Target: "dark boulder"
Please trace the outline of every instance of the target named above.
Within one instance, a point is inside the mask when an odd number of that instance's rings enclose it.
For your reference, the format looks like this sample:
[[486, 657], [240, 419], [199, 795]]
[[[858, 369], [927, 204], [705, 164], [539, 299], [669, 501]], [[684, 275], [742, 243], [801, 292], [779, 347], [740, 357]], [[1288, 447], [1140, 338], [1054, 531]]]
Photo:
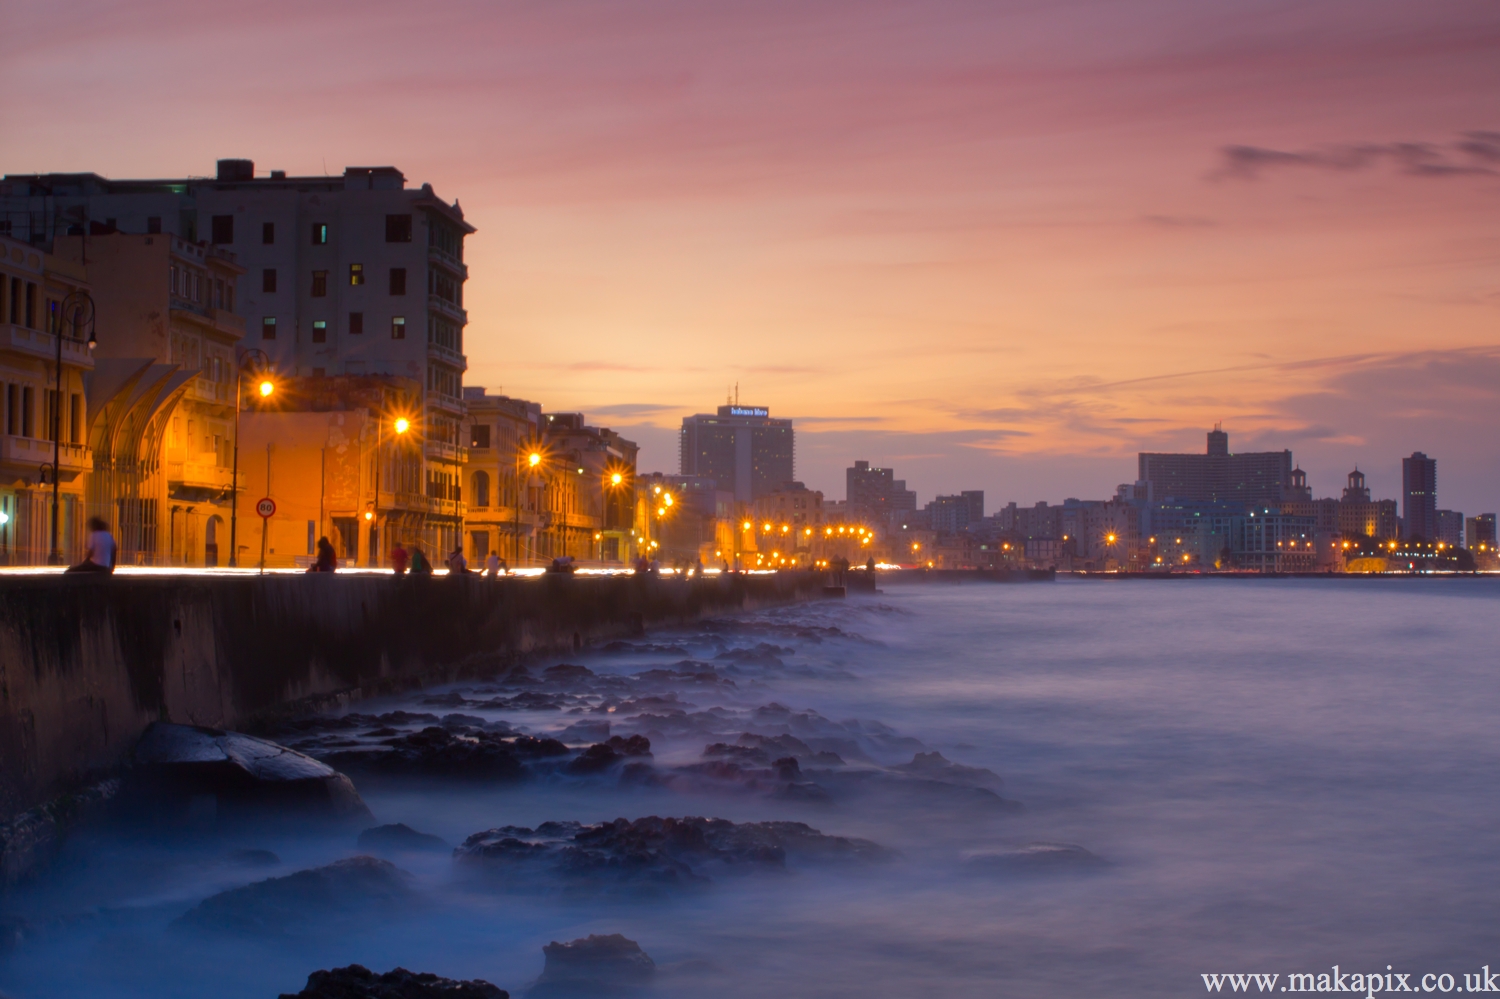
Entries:
[[291, 812], [297, 817], [349, 821], [368, 820], [373, 818], [348, 777], [324, 763], [283, 746], [251, 736], [209, 728], [157, 722], [145, 729], [132, 754], [122, 800], [133, 803], [144, 814], [175, 814], [174, 805], [201, 814], [203, 801], [209, 801], [216, 817], [268, 818]]
[[483, 980], [460, 981], [444, 978], [428, 973], [415, 973], [399, 968], [383, 974], [377, 974], [358, 964], [314, 973], [309, 975], [306, 988], [296, 994], [281, 994], [280, 999], [509, 999], [509, 993]]
[[590, 825], [573, 822], [549, 822], [535, 828], [507, 826], [472, 835], [454, 851], [455, 860], [506, 876], [548, 874], [582, 882], [687, 884], [707, 880], [708, 873], [784, 869], [788, 855], [827, 861], [833, 859], [871, 860], [883, 857], [886, 851], [870, 841], [826, 835], [800, 822], [733, 823], [722, 819], [649, 817], [631, 821], [624, 819]]
[[545, 966], [542, 974], [527, 994], [534, 999], [555, 996], [592, 995], [609, 994], [649, 984], [655, 974], [656, 965], [637, 943], [620, 934], [593, 935], [567, 943], [552, 942], [544, 946]]
[[569, 762], [565, 769], [568, 773], [581, 775], [594, 774], [606, 770], [624, 758], [607, 744], [596, 744], [589, 747], [576, 758]]
[[174, 927], [240, 935], [278, 936], [316, 929], [331, 929], [393, 918], [409, 911], [416, 899], [405, 874], [389, 862], [368, 856], [357, 856], [282, 877], [260, 881], [211, 896], [173, 922]]
[[408, 851], [438, 851], [448, 849], [448, 844], [438, 836], [420, 832], [400, 822], [366, 829], [358, 836], [359, 849], [382, 853]]
[[1003, 783], [998, 775], [987, 769], [956, 764], [948, 760], [938, 751], [927, 753], [917, 752], [910, 763], [895, 766], [894, 770], [922, 777], [980, 786], [998, 787]]
[[620, 755], [629, 757], [651, 755], [651, 744], [648, 738], [642, 735], [637, 734], [624, 737], [618, 735], [612, 736], [604, 743]]
[[489, 780], [519, 780], [526, 776], [522, 761], [510, 742], [498, 734], [487, 733], [461, 734], [439, 726], [428, 726], [420, 731], [383, 740], [388, 749], [356, 750], [331, 754], [327, 760], [349, 770], [389, 776], [439, 776]]

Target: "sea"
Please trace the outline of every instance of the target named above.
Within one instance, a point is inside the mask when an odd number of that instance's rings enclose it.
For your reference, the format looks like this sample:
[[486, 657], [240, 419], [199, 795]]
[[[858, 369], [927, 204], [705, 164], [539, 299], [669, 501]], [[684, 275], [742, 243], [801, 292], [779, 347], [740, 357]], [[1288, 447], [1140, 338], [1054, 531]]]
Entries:
[[[358, 855], [357, 831], [263, 827], [174, 834], [94, 825], [73, 836], [48, 874], [0, 898], [0, 993], [10, 999], [206, 997], [268, 999], [302, 989], [310, 972], [354, 963], [487, 981], [524, 996], [542, 974], [544, 945], [617, 932], [638, 943], [657, 966], [652, 982], [618, 994], [671, 997], [1167, 997], [1298, 989], [1306, 981], [1395, 990], [1461, 991], [1500, 960], [1500, 581], [1488, 579], [1066, 579], [1033, 584], [882, 584], [882, 591], [716, 619], [529, 664], [533, 677], [565, 663], [586, 680], [550, 703], [501, 698], [484, 679], [355, 703], [347, 711], [462, 716], [581, 747], [610, 734], [650, 738], [649, 768], [519, 781], [354, 779], [377, 823], [400, 823], [443, 840], [444, 848], [391, 857], [413, 890], [401, 912], [212, 932], [184, 929], [181, 918], [216, 893]], [[493, 881], [454, 860], [451, 848], [490, 828], [653, 816], [799, 822], [828, 835], [879, 845], [860, 859], [788, 855], [785, 864], [714, 872], [689, 884], [643, 886]], [[778, 778], [757, 754], [801, 757], [793, 780]], [[288, 744], [319, 755], [328, 740], [292, 734]], [[273, 859], [247, 867], [243, 850], [267, 850]], [[742, 772], [702, 765], [737, 760]]]

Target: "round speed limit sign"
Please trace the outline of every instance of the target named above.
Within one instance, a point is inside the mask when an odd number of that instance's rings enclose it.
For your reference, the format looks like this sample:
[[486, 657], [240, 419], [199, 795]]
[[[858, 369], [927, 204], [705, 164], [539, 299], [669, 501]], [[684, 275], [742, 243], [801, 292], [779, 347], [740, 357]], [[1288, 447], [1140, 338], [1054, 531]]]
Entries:
[[260, 499], [257, 503], [255, 508], [257, 513], [264, 518], [268, 518], [274, 514], [276, 510], [276, 504], [270, 497]]

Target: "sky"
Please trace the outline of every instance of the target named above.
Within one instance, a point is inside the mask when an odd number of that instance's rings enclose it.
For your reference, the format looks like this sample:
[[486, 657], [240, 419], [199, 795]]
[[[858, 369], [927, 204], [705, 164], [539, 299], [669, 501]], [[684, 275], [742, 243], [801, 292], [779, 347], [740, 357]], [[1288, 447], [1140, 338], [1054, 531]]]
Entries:
[[1473, 2], [1202, 0], [759, 0], [508, 0], [227, 4], [184, 0], [10, 0], [0, 41], [0, 171], [91, 171], [114, 177], [209, 175], [220, 156], [303, 174], [390, 163], [459, 204], [478, 231], [467, 243], [468, 383], [584, 413], [642, 443], [641, 469], [675, 471], [680, 417], [714, 409], [737, 383], [741, 400], [797, 420], [797, 477], [837, 499], [853, 459], [892, 466], [924, 502], [936, 494], [981, 487], [989, 504], [1104, 497], [1134, 477], [1138, 450], [1203, 450], [1205, 431], [1221, 421], [1235, 451], [1290, 448], [1319, 496], [1336, 494], [1357, 464], [1379, 498], [1399, 495], [1401, 456], [1419, 449], [1438, 460], [1438, 505], [1473, 513], [1500, 508], [1500, 4]]

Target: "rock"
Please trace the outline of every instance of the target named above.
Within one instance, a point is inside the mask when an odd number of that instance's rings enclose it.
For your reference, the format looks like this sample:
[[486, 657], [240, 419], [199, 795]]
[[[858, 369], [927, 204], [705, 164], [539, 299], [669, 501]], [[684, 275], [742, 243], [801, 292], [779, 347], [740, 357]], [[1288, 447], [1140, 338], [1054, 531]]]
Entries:
[[637, 734], [626, 737], [616, 735], [609, 738], [605, 744], [622, 756], [634, 757], [651, 755], [651, 743], [646, 736]]
[[610, 736], [610, 725], [608, 721], [587, 720], [576, 722], [554, 735], [564, 742], [605, 742]]
[[380, 852], [421, 851], [436, 851], [448, 849], [448, 844], [438, 836], [417, 831], [401, 822], [374, 827], [364, 830], [358, 838], [359, 849]]
[[389, 862], [368, 856], [357, 856], [282, 877], [260, 881], [211, 896], [173, 922], [172, 927], [247, 935], [276, 936], [315, 927], [320, 929], [395, 917], [409, 910], [415, 899], [406, 875]]
[[620, 934], [593, 935], [567, 943], [552, 942], [544, 947], [545, 967], [535, 986], [528, 994], [534, 997], [569, 994], [586, 991], [592, 993], [625, 987], [641, 986], [650, 982], [656, 972], [656, 965], [637, 943]]
[[940, 752], [934, 751], [929, 753], [917, 752], [910, 763], [896, 766], [892, 769], [921, 777], [938, 779], [980, 786], [999, 786], [1003, 783], [1000, 777], [989, 769], [966, 766], [948, 761]]
[[126, 782], [132, 801], [148, 810], [171, 804], [197, 813], [207, 798], [214, 815], [220, 816], [272, 817], [278, 811], [331, 820], [371, 820], [372, 816], [349, 779], [328, 765], [284, 746], [244, 734], [203, 727], [156, 722], [149, 726], [134, 749]]
[[472, 835], [454, 851], [455, 860], [505, 875], [549, 874], [579, 881], [623, 883], [633, 882], [681, 884], [706, 881], [708, 872], [768, 870], [784, 870], [788, 853], [802, 858], [862, 860], [882, 859], [886, 851], [870, 841], [826, 835], [800, 822], [739, 823], [698, 817], [664, 818], [652, 816], [632, 821], [623, 819], [592, 825], [569, 822], [549, 822], [535, 828], [507, 826]]
[[558, 664], [546, 668], [543, 672], [543, 681], [555, 683], [572, 683], [595, 677], [594, 672], [586, 667], [569, 664]]
[[0, 888], [11, 886], [28, 879], [44, 870], [55, 856], [69, 830], [79, 823], [98, 817], [103, 814], [119, 790], [119, 780], [110, 779], [73, 793], [63, 795], [0, 824]]
[[499, 734], [481, 733], [470, 735], [459, 734], [442, 727], [430, 726], [420, 731], [384, 740], [388, 750], [359, 750], [330, 754], [329, 760], [349, 769], [392, 776], [440, 776], [490, 780], [520, 780], [525, 774], [522, 761], [511, 743]]
[[604, 771], [624, 758], [607, 744], [594, 744], [567, 765], [566, 772], [574, 774], [592, 774]]
[[1011, 851], [979, 854], [970, 857], [967, 862], [969, 867], [982, 870], [1030, 873], [1092, 869], [1104, 865], [1103, 859], [1083, 847], [1070, 844], [1033, 842]]
[[314, 973], [309, 975], [306, 988], [295, 994], [282, 994], [279, 999], [509, 999], [509, 993], [483, 980], [460, 981], [444, 978], [428, 973], [414, 973], [399, 967], [384, 974], [377, 974], [358, 964]]

